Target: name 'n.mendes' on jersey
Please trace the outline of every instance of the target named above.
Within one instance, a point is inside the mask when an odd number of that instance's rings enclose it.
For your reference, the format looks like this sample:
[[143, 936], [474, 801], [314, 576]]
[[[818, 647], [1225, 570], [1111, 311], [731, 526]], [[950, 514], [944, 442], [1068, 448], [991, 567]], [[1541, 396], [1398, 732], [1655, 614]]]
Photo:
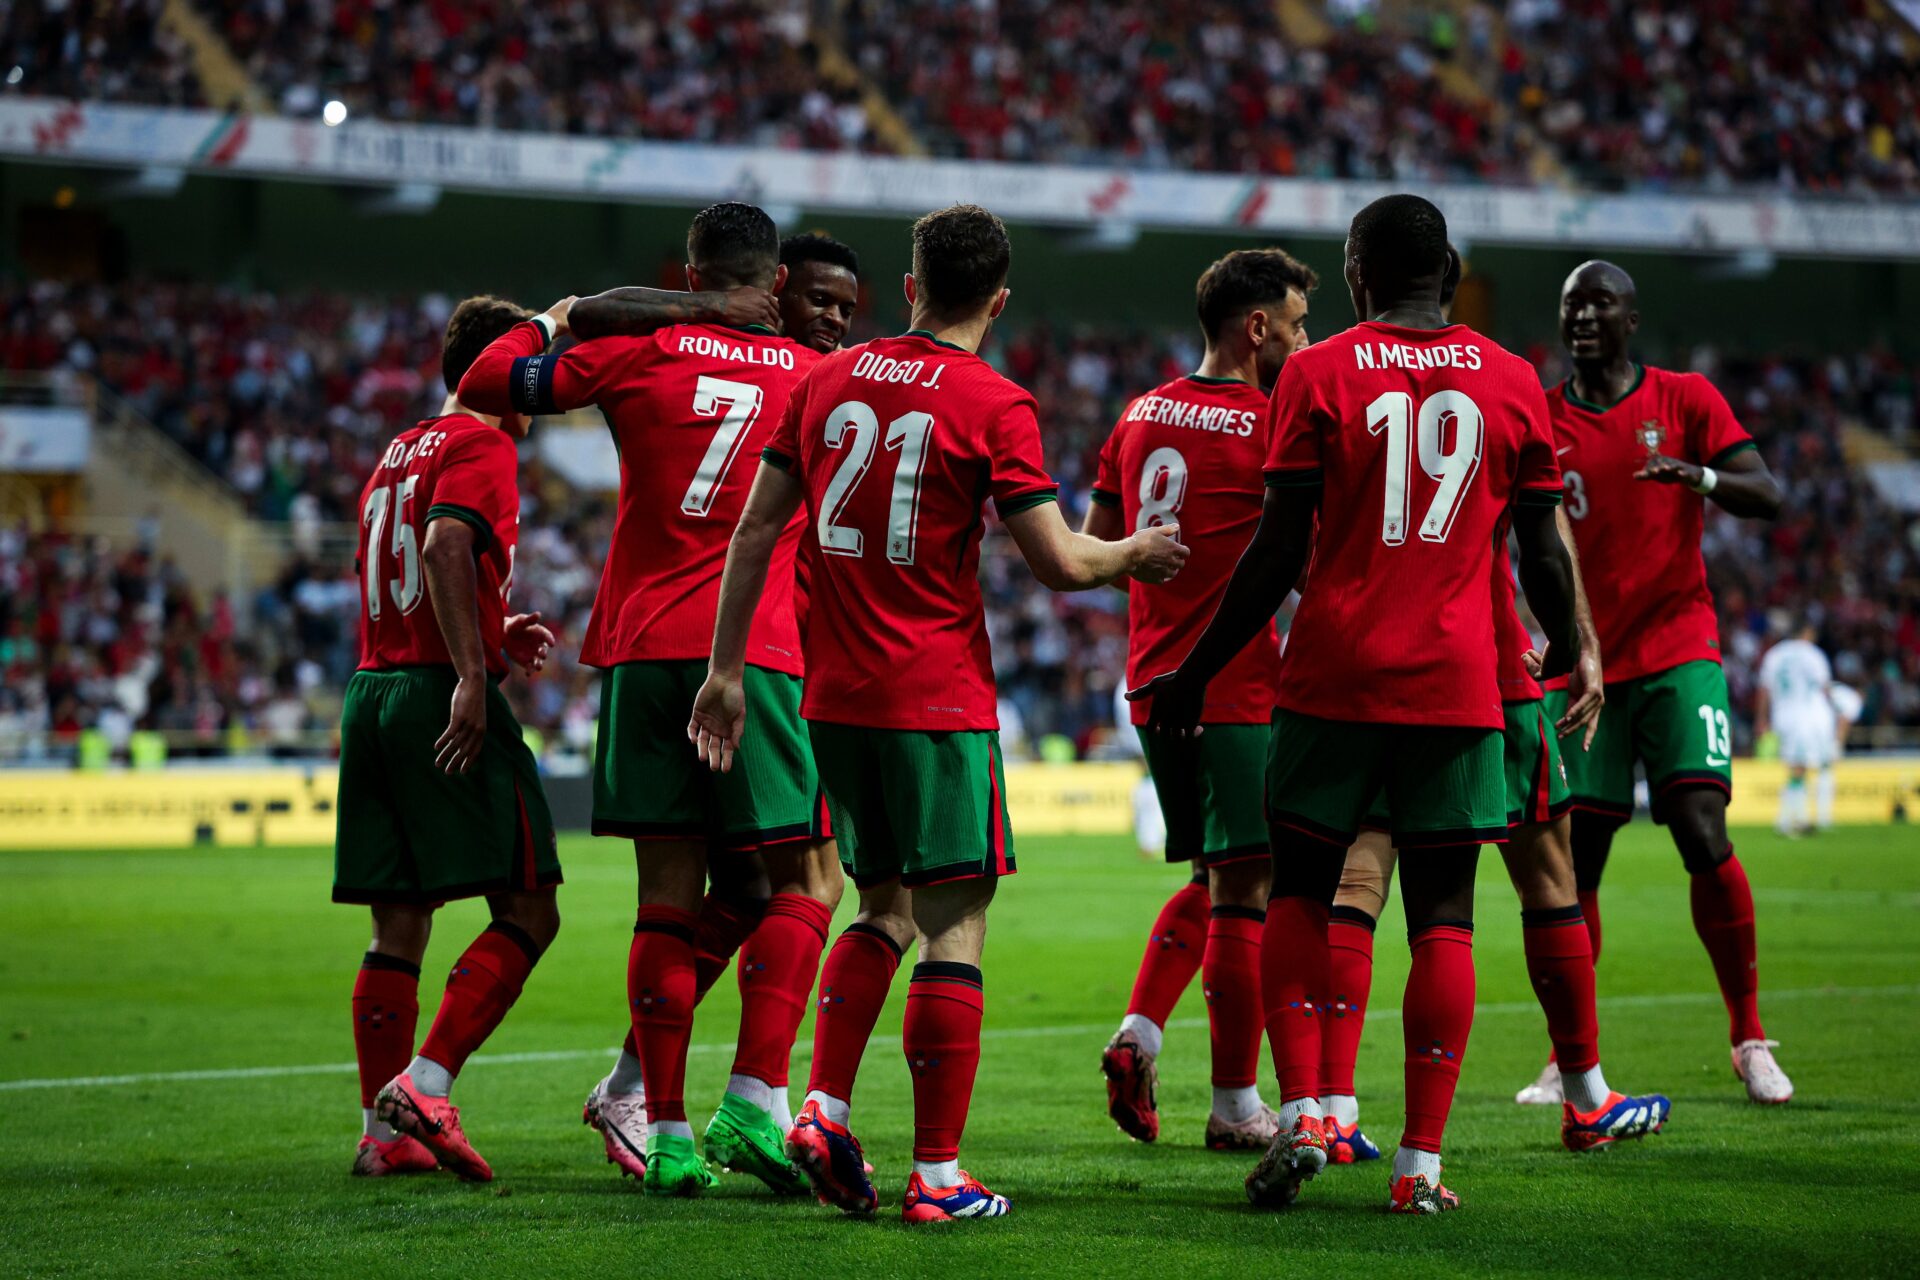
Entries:
[[[1263, 469], [1267, 452], [1268, 404], [1266, 394], [1244, 382], [1187, 375], [1158, 387], [1128, 404], [1101, 451], [1092, 500], [1121, 509], [1126, 532], [1176, 522], [1192, 556], [1179, 576], [1161, 585], [1129, 583], [1128, 686], [1135, 687], [1180, 665], [1213, 615], [1233, 570], [1259, 522], [1264, 496]], [[1266, 723], [1272, 715], [1280, 661], [1277, 629], [1271, 621], [1208, 685], [1203, 723]], [[1144, 700], [1129, 704], [1133, 724], [1146, 724], [1151, 704]]]
[[1291, 356], [1274, 391], [1267, 484], [1321, 489], [1319, 525], [1306, 582], [1281, 666], [1277, 704], [1295, 712], [1332, 720], [1497, 729], [1503, 725], [1492, 586], [1494, 541], [1512, 503], [1557, 504], [1561, 493], [1543, 390], [1531, 365], [1462, 324], [1426, 331], [1368, 321]]
[[452, 660], [427, 590], [422, 557], [429, 523], [435, 518], [456, 518], [473, 527], [479, 627], [488, 671], [497, 677], [507, 675], [503, 632], [518, 532], [517, 446], [511, 436], [464, 413], [427, 420], [393, 438], [360, 497], [357, 565], [361, 578], [361, 670], [378, 670], [417, 665], [451, 665]]
[[1560, 464], [1566, 480], [1566, 510], [1575, 539], [1608, 681], [1635, 679], [1696, 660], [1720, 661], [1719, 628], [1701, 549], [1706, 499], [1682, 485], [1633, 479], [1653, 453], [1714, 467], [1755, 444], [1721, 395], [1703, 375], [1645, 367], [1628, 394], [1608, 408], [1589, 404], [1572, 393], [1570, 381], [1550, 390], [1548, 400]]
[[973, 353], [916, 331], [829, 354], [797, 387], [763, 456], [801, 480], [812, 547], [803, 714], [808, 720], [903, 730], [985, 730], [998, 728], [996, 690], [977, 570], [986, 503], [990, 498], [1002, 517], [1055, 498], [1058, 488], [1045, 470], [1034, 399]]
[[[460, 402], [488, 412], [556, 413], [595, 403], [608, 421], [622, 462], [614, 533], [581, 651], [581, 662], [602, 668], [629, 661], [704, 659], [709, 653], [727, 547], [748, 495], [759, 456], [795, 385], [820, 359], [816, 352], [770, 331], [705, 324], [672, 326], [648, 335], [597, 338], [549, 355], [539, 326], [524, 322], [490, 345], [461, 382]], [[793, 675], [805, 674], [794, 605], [795, 559], [803, 524], [797, 519], [775, 546], [766, 588], [749, 633], [748, 663]]]

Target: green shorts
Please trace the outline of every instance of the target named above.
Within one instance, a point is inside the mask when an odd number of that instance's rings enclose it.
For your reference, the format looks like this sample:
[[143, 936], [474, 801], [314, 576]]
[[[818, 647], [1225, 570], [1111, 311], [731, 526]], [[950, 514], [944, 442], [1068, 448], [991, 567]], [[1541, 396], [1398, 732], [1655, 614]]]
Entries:
[[976, 877], [1011, 875], [1016, 869], [997, 731], [916, 731], [873, 728], [809, 721], [813, 748], [839, 823], [839, 853], [849, 876], [862, 888], [896, 879], [908, 887]]
[[[1634, 766], [1642, 765], [1651, 791], [1654, 821], [1663, 821], [1662, 798], [1672, 790], [1711, 786], [1731, 796], [1731, 741], [1726, 678], [1720, 664], [1702, 659], [1632, 680], [1607, 683], [1605, 704], [1591, 748], [1583, 753], [1575, 743], [1564, 754], [1573, 808], [1629, 820], [1634, 807]], [[1565, 690], [1549, 690], [1545, 700], [1550, 718], [1563, 714], [1569, 698]]]
[[1400, 849], [1504, 841], [1507, 835], [1502, 733], [1492, 729], [1335, 722], [1278, 709], [1274, 714], [1267, 773], [1267, 813], [1270, 824], [1293, 828], [1344, 847], [1352, 843], [1376, 797], [1383, 795], [1391, 815], [1390, 829], [1395, 846]]
[[795, 840], [828, 838], [832, 834], [823, 792], [799, 712], [803, 684], [799, 678], [749, 665], [744, 673], [748, 720], [730, 772], [715, 773], [699, 758], [685, 735], [695, 697], [706, 677], [707, 663], [697, 660], [629, 662], [610, 667], [603, 676], [594, 768], [593, 833], [646, 840], [704, 838], [720, 849], [747, 850]]
[[334, 902], [427, 905], [450, 900], [557, 885], [561, 880], [553, 824], [532, 754], [505, 698], [494, 685], [487, 692], [487, 735], [478, 762], [465, 775], [450, 775], [435, 766], [435, 744], [445, 730], [456, 677], [446, 666], [355, 672], [345, 689], [341, 723]]
[[[1542, 700], [1504, 703], [1505, 726], [1502, 734], [1506, 815], [1508, 828], [1555, 821], [1571, 807], [1569, 785], [1559, 743]], [[1361, 825], [1368, 830], [1391, 831], [1390, 808], [1383, 793], [1376, 797]]]
[[1170, 862], [1196, 861], [1201, 867], [1269, 857], [1264, 805], [1264, 772], [1271, 727], [1266, 724], [1208, 724], [1199, 738], [1184, 740], [1166, 738], [1139, 730], [1140, 741], [1167, 828], [1166, 859]]

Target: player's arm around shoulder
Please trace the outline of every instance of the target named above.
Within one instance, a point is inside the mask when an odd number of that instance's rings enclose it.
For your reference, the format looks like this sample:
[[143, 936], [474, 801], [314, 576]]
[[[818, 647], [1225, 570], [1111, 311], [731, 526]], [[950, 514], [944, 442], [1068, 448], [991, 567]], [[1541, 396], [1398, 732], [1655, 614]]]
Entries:
[[[1178, 525], [1170, 524], [1153, 526], [1116, 541], [1086, 532], [1076, 533], [1068, 527], [1056, 501], [1045, 501], [1005, 515], [1004, 522], [1033, 573], [1043, 585], [1054, 591], [1075, 591], [1105, 585], [1126, 576], [1150, 585], [1165, 582], [1175, 576], [1188, 558], [1189, 549], [1178, 541]], [[1114, 533], [1118, 535], [1118, 512], [1114, 512]]]
[[771, 292], [750, 285], [727, 290], [688, 292], [626, 286], [578, 299], [572, 307], [570, 322], [573, 333], [583, 341], [607, 336], [648, 334], [671, 325], [709, 323], [743, 328], [756, 325], [777, 329], [780, 323], [779, 305]]

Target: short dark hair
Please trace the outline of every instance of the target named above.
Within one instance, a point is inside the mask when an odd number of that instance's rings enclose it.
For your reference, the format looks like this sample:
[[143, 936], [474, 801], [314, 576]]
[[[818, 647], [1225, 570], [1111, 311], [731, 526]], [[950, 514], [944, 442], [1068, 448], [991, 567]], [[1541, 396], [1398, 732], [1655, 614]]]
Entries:
[[912, 232], [912, 268], [923, 303], [943, 315], [956, 318], [972, 313], [987, 304], [1003, 286], [1010, 270], [1011, 246], [1004, 224], [994, 213], [974, 204], [957, 204], [926, 214], [915, 223]]
[[1426, 276], [1445, 276], [1448, 251], [1448, 229], [1443, 213], [1431, 202], [1417, 195], [1403, 193], [1380, 197], [1355, 214], [1349, 229], [1350, 253], [1358, 259], [1374, 288], [1390, 293]]
[[488, 345], [534, 313], [510, 301], [491, 295], [479, 295], [464, 299], [455, 307], [447, 323], [443, 344], [442, 374], [448, 392], [456, 390], [467, 371]]
[[770, 216], [757, 206], [740, 202], [722, 202], [705, 208], [691, 221], [687, 241], [688, 262], [709, 278], [708, 285], [716, 287], [756, 285], [770, 288], [779, 260], [780, 243], [776, 226]]
[[1196, 308], [1199, 322], [1209, 341], [1215, 338], [1224, 324], [1262, 304], [1282, 302], [1289, 291], [1299, 292], [1303, 300], [1318, 287], [1318, 274], [1280, 248], [1233, 251], [1211, 264], [1201, 275], [1196, 286]]
[[779, 245], [779, 262], [792, 269], [806, 262], [817, 261], [841, 267], [857, 278], [859, 274], [859, 258], [853, 248], [822, 232], [808, 232], [787, 237]]

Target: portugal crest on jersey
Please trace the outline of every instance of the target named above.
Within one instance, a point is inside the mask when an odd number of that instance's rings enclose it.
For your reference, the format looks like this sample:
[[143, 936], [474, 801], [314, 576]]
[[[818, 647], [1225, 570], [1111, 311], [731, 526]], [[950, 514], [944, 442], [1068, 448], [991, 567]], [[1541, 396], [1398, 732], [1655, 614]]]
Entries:
[[1649, 457], [1658, 456], [1660, 452], [1660, 447], [1666, 437], [1666, 428], [1657, 420], [1650, 419], [1642, 422], [1639, 429], [1639, 436], [1648, 451]]

